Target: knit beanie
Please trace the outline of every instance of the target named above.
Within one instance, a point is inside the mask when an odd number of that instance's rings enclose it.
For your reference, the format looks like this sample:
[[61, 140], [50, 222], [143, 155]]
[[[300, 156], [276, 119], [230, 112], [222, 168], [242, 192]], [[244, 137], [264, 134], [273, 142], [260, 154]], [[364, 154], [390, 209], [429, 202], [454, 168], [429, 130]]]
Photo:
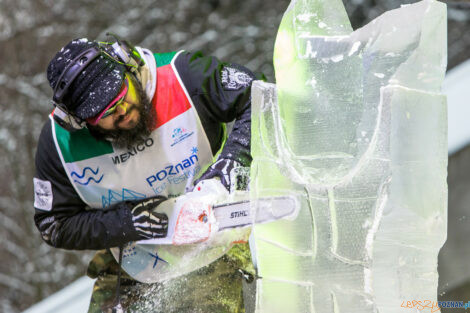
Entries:
[[[85, 67], [82, 72], [78, 75], [70, 86], [62, 101], [62, 102], [71, 113], [84, 120], [95, 116], [103, 110], [118, 94], [121, 88], [123, 82], [126, 69], [125, 65], [121, 64], [102, 53]], [[96, 47], [100, 49], [104, 49], [95, 42], [83, 38], [72, 40], [56, 54], [49, 64], [47, 71], [47, 78], [52, 89], [56, 87], [58, 80], [64, 71], [79, 54], [92, 47]]]

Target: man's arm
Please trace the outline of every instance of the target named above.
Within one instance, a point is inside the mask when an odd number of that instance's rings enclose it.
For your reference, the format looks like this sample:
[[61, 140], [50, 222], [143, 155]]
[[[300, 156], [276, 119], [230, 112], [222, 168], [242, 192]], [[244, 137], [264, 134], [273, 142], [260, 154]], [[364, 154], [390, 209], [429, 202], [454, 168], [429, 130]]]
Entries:
[[104, 210], [87, 210], [86, 205], [80, 198], [69, 181], [61, 162], [53, 140], [51, 126], [48, 121], [41, 132], [36, 155], [35, 196], [35, 223], [40, 232], [42, 237], [49, 245], [59, 248], [80, 250], [85, 249], [100, 249], [118, 246], [127, 242], [142, 239], [133, 225], [131, 209], [133, 204], [126, 202], [119, 203]]

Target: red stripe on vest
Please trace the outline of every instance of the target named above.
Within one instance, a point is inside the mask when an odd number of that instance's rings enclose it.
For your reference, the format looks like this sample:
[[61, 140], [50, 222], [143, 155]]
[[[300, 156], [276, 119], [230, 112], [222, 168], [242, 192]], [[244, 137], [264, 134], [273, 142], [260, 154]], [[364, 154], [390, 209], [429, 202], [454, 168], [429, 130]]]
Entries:
[[152, 102], [156, 110], [156, 122], [155, 129], [163, 125], [172, 119], [185, 112], [192, 107], [170, 64], [157, 68], [157, 81], [156, 92]]

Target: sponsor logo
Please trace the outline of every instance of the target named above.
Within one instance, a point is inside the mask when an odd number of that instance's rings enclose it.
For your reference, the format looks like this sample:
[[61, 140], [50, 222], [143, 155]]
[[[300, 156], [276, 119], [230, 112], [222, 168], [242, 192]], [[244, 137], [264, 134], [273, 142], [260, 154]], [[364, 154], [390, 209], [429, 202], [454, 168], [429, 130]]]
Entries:
[[146, 180], [148, 184], [152, 187], [154, 183], [165, 180], [166, 178], [177, 175], [185, 171], [185, 169], [190, 167], [198, 162], [198, 158], [197, 155], [192, 155], [188, 158], [184, 159], [176, 164], [171, 164], [167, 166], [163, 169], [159, 171], [154, 175], [149, 176]]
[[129, 200], [139, 200], [147, 198], [147, 196], [146, 195], [129, 189], [123, 188], [120, 193], [110, 189], [107, 194], [102, 196], [102, 207], [105, 208], [115, 203], [116, 203]]
[[135, 256], [137, 255], [137, 253], [135, 245], [127, 245], [123, 250], [123, 258], [125, 258]]
[[126, 152], [112, 157], [112, 160], [115, 165], [118, 164], [124, 163], [130, 159], [132, 157], [144, 151], [145, 149], [150, 147], [154, 145], [154, 140], [151, 138], [147, 138], [146, 140], [136, 145], [130, 149]]
[[248, 211], [244, 210], [242, 211], [236, 211], [231, 213], [230, 218], [232, 219], [234, 218], [245, 217], [249, 216]]
[[181, 127], [178, 127], [173, 130], [172, 138], [173, 142], [172, 142], [171, 146], [173, 146], [183, 141], [188, 138], [194, 134], [194, 132], [191, 132], [186, 129]]
[[193, 154], [188, 157], [175, 164], [171, 164], [158, 171], [153, 175], [147, 177], [146, 180], [149, 186], [153, 189], [156, 194], [160, 194], [167, 188], [170, 183], [174, 185], [184, 183], [194, 176], [199, 172], [201, 168], [198, 162], [198, 156], [195, 154]]
[[221, 79], [224, 89], [229, 90], [237, 90], [243, 87], [247, 87], [252, 83], [253, 78], [245, 72], [238, 69], [226, 66], [222, 70], [221, 75]]
[[[93, 181], [97, 184], [99, 184], [103, 178], [104, 174], [97, 178], [99, 174], [99, 167], [95, 168], [97, 169], [95, 170], [89, 167], [85, 167], [80, 175], [77, 172], [73, 171], [71, 173], [71, 177], [74, 178], [75, 176], [74, 182], [84, 186], [90, 185], [88, 184]], [[87, 172], [88, 174], [88, 178], [86, 178]]]
[[43, 210], [50, 211], [52, 208], [53, 197], [51, 183], [50, 181], [41, 180], [37, 178], [33, 178], [34, 188], [34, 207]]

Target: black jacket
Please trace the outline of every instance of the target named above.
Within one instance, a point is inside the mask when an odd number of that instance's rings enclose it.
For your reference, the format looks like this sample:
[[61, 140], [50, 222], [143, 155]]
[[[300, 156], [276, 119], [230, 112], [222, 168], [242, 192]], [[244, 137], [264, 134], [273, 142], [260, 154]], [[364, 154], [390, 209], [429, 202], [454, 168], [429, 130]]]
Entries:
[[[42, 129], [36, 155], [36, 178], [51, 182], [52, 196], [52, 208], [49, 212], [35, 208], [35, 223], [45, 241], [54, 247], [68, 249], [100, 249], [118, 246], [126, 242], [138, 240], [139, 236], [132, 225], [131, 203], [121, 202], [104, 209], [89, 209], [75, 191], [66, 174], [53, 141], [51, 125], [49, 120]], [[222, 123], [235, 122], [220, 157], [235, 160], [248, 167], [251, 160], [250, 152], [251, 96], [251, 82], [255, 77], [253, 73], [240, 65], [221, 62], [214, 57], [205, 57], [199, 52], [194, 53], [185, 52], [178, 54], [175, 65], [193, 102], [214, 153], [218, 152], [223, 140], [223, 128]], [[234, 79], [238, 75], [242, 80]]]

